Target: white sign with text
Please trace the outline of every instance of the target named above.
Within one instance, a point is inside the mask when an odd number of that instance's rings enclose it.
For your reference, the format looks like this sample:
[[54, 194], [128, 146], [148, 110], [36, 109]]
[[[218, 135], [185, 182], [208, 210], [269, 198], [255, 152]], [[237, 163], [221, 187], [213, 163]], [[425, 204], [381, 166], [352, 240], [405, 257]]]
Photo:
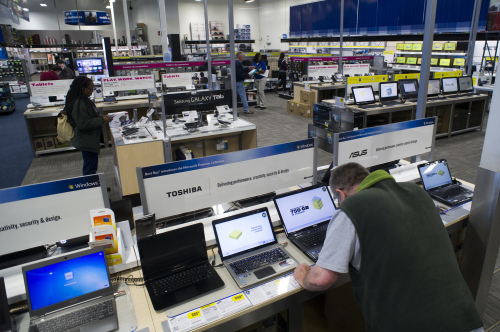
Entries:
[[32, 97], [42, 96], [41, 97], [51, 96], [66, 95], [70, 87], [72, 80], [55, 80], [51, 81], [35, 81], [29, 82], [30, 88], [30, 93]]
[[[200, 72], [187, 72], [183, 73], [171, 73], [162, 75], [162, 80], [164, 84], [168, 87], [178, 87], [180, 86], [189, 87], [193, 85], [195, 80], [199, 82], [200, 78]], [[204, 76], [207, 77], [207, 72], [203, 72]]]
[[121, 91], [136, 90], [155, 89], [155, 81], [153, 75], [144, 75], [140, 76], [135, 76], [113, 77], [102, 77], [102, 88], [104, 94], [110, 92]]
[[329, 79], [336, 73], [338, 72], [338, 65], [309, 65], [308, 68], [308, 77], [314, 77], [316, 78], [320, 76], [325, 76]]

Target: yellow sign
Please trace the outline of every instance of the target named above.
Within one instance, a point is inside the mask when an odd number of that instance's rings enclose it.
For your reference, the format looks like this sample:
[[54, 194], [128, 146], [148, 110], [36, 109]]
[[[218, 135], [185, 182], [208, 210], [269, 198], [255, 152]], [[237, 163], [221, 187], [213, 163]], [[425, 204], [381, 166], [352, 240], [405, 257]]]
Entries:
[[411, 58], [407, 58], [407, 64], [416, 64], [417, 60], [417, 58], [413, 58], [415, 57]]
[[465, 59], [463, 58], [455, 58], [453, 62], [453, 66], [465, 66]]
[[215, 303], [211, 303], [211, 304], [206, 305], [199, 308], [203, 310], [204, 309], [215, 305]]
[[238, 294], [232, 297], [232, 300], [235, 302], [239, 301], [244, 299], [244, 295], [240, 293], [241, 294]]
[[196, 311], [191, 312], [187, 315], [189, 319], [197, 318], [201, 316], [201, 314], [200, 310], [196, 310]]
[[449, 51], [457, 50], [456, 49], [456, 43], [445, 43], [444, 46], [444, 50]]
[[421, 51], [422, 49], [422, 44], [413, 44], [412, 50], [413, 49], [415, 51]]
[[[486, 57], [485, 59], [488, 61], [490, 61], [494, 59], [493, 57]], [[498, 57], [497, 58], [496, 56], [495, 61], [498, 61]]]
[[440, 59], [436, 58], [431, 58], [431, 60], [430, 64], [433, 65], [438, 65], [438, 60]]
[[434, 78], [452, 77], [461, 77], [462, 75], [462, 71], [460, 70], [456, 71], [446, 72], [435, 72], [434, 74]]
[[373, 76], [364, 76], [352, 77], [348, 77], [347, 84], [372, 83], [383, 82], [387, 82], [388, 80], [388, 75], [377, 75]]
[[383, 54], [386, 55], [394, 54], [394, 51], [383, 51]]
[[398, 57], [397, 59], [397, 63], [402, 63], [403, 65], [406, 61], [406, 58], [404, 57]]
[[443, 43], [433, 43], [432, 51], [433, 50], [443, 50]]
[[422, 62], [422, 58], [418, 58], [417, 63], [417, 64], [421, 64]]
[[410, 52], [413, 48], [413, 44], [404, 44], [404, 50], [410, 50]]
[[439, 64], [441, 66], [450, 66], [451, 60], [452, 59], [440, 59]]
[[404, 45], [406, 44], [398, 43], [396, 47], [398, 51], [399, 50], [404, 50]]
[[394, 75], [394, 81], [397, 81], [405, 79], [420, 79], [420, 74], [418, 73], [414, 73], [412, 74], [398, 74]]
[[473, 79], [473, 86], [477, 86], [476, 85], [477, 78], [475, 77], [471, 78]]

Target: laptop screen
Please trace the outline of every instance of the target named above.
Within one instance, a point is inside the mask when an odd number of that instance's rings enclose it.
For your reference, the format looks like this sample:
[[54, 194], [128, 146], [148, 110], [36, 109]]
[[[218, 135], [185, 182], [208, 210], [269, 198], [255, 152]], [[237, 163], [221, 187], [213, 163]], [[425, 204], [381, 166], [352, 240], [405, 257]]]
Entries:
[[443, 93], [457, 93], [458, 91], [458, 85], [457, 78], [455, 77], [451, 77], [449, 78], [442, 78], [442, 83]]
[[110, 287], [110, 282], [105, 257], [103, 251], [99, 251], [91, 254], [69, 259], [41, 267], [25, 271], [25, 278], [27, 285], [32, 312], [49, 306]]
[[301, 191], [295, 194], [284, 196], [280, 198], [276, 198], [275, 202], [284, 226], [288, 233], [295, 232], [305, 228], [331, 219], [336, 209], [332, 199], [326, 186], [322, 186], [320, 187], [314, 187], [304, 191]]
[[473, 90], [473, 86], [472, 77], [468, 76], [464, 76], [458, 78], [460, 92], [471, 91]]
[[220, 248], [224, 257], [234, 255], [276, 241], [275, 238], [267, 209], [260, 209], [249, 214], [245, 213], [243, 216], [237, 215], [230, 219], [220, 223], [214, 223], [214, 227]]
[[374, 103], [375, 101], [373, 90], [371, 86], [368, 86], [364, 87], [352, 88], [352, 90], [354, 98], [356, 104], [365, 104]]
[[446, 160], [441, 160], [429, 163], [428, 163], [418, 168], [422, 179], [424, 187], [427, 190], [435, 188], [443, 185], [452, 183], [452, 180]]
[[418, 95], [418, 80], [416, 79], [409, 79], [405, 80], [399, 80], [401, 95], [406, 99], [416, 98]]
[[393, 100], [398, 98], [398, 91], [397, 82], [390, 82], [386, 83], [380, 83], [379, 90], [379, 96], [381, 101], [388, 100]]
[[441, 92], [441, 87], [440, 80], [438, 79], [430, 79], [428, 83], [428, 96], [436, 96], [440, 94]]

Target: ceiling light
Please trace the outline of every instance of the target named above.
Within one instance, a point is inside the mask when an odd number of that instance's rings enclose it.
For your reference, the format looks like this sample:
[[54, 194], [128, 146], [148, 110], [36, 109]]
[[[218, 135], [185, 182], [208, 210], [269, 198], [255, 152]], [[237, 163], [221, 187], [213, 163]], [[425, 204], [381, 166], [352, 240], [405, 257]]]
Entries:
[[200, 0], [196, 0], [194, 1], [201, 2], [201, 0]]
[[254, 0], [245, 0], [245, 3], [250, 3], [256, 1]]
[[43, 3], [40, 3], [40, 6], [45, 7], [47, 7], [47, 4]]

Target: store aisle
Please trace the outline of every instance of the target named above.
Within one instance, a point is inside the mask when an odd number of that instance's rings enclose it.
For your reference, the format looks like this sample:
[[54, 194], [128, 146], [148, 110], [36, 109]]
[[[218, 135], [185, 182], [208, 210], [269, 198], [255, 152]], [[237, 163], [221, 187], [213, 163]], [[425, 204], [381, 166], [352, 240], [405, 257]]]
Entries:
[[31, 147], [31, 143], [28, 137], [23, 114], [29, 102], [29, 97], [15, 97], [16, 106], [16, 110], [9, 114], [0, 114], [0, 158], [1, 162], [0, 171], [0, 189], [17, 186], [21, 185], [33, 159], [33, 155]]

